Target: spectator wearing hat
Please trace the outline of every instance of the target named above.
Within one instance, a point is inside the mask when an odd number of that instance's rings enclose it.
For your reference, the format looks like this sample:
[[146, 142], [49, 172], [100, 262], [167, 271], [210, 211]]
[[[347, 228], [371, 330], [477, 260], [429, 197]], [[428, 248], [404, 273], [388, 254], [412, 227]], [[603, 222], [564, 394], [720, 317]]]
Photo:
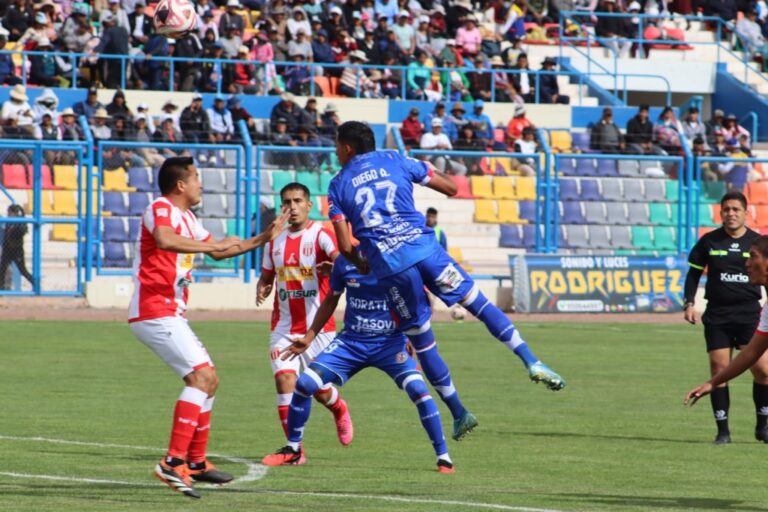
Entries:
[[444, 65], [449, 62], [453, 63], [454, 66], [459, 67], [464, 67], [464, 58], [461, 52], [457, 47], [456, 39], [448, 39], [445, 46], [439, 54], [438, 59], [443, 62]]
[[[118, 55], [128, 55], [129, 51], [128, 42], [128, 30], [123, 26], [117, 24], [117, 18], [108, 10], [107, 15], [102, 18], [102, 22], [103, 30], [100, 41], [94, 50], [95, 54]], [[99, 65], [102, 70], [105, 77], [103, 81], [107, 88], [116, 89], [121, 86], [121, 81], [126, 70], [121, 60], [113, 58], [111, 59], [100, 59]]]
[[122, 8], [120, 0], [108, 0], [108, 4], [107, 9], [101, 11], [99, 18], [99, 21], [103, 24], [108, 17], [112, 18], [115, 25], [124, 29], [130, 35], [130, 25], [128, 15], [124, 9]]
[[206, 111], [210, 124], [211, 131], [215, 141], [219, 143], [227, 142], [232, 140], [235, 132], [235, 128], [231, 112], [226, 107], [226, 99], [221, 95], [217, 95], [214, 100], [213, 106]]
[[[274, 6], [270, 12], [270, 16], [267, 20], [267, 30], [270, 35], [270, 40], [274, 46], [276, 42], [287, 43], [288, 38], [287, 19], [287, 10], [285, 6]], [[273, 38], [273, 33], [275, 34]]]
[[[270, 137], [270, 144], [277, 146], [298, 146], [298, 143], [288, 131], [288, 119], [281, 117], [277, 117]], [[269, 153], [271, 163], [284, 168], [289, 167], [296, 168], [300, 167], [302, 163], [298, 154], [294, 152], [278, 151], [273, 151]], [[298, 133], [298, 125], [297, 127], [297, 135]]]
[[290, 58], [293, 64], [286, 67], [282, 74], [285, 81], [285, 87], [287, 91], [300, 96], [308, 95], [311, 89], [310, 84], [312, 80], [312, 71], [306, 62], [303, 54], [292, 54]]
[[13, 0], [12, 5], [9, 6], [2, 21], [2, 26], [9, 31], [8, 39], [13, 42], [19, 41], [19, 39], [33, 23], [34, 14], [27, 0]]
[[[311, 44], [311, 50], [313, 57], [313, 61], [320, 64], [325, 63], [335, 63], [335, 58], [333, 50], [328, 40], [328, 33], [323, 29], [316, 32], [315, 38]], [[316, 67], [316, 75], [322, 75], [323, 71], [321, 67]]]
[[515, 107], [514, 115], [508, 124], [506, 133], [507, 137], [507, 142], [510, 147], [513, 147], [515, 141], [522, 138], [522, 132], [525, 128], [530, 127], [535, 128], [532, 122], [527, 118], [525, 106], [521, 104], [517, 104]]
[[[210, 120], [207, 113], [202, 106], [202, 96], [197, 93], [193, 95], [190, 105], [184, 108], [181, 114], [180, 119], [181, 132], [183, 137], [183, 142], [196, 143], [213, 143], [215, 140], [210, 127]], [[197, 157], [202, 163], [207, 162], [207, 157], [201, 154]]]
[[508, 72], [504, 70], [505, 65], [501, 57], [497, 55], [491, 58], [490, 62], [492, 70], [492, 77], [495, 87], [495, 98], [492, 98], [492, 101], [501, 102], [513, 102], [523, 104], [524, 100], [519, 95], [517, 90], [514, 85], [513, 80]]
[[763, 63], [763, 69], [768, 71], [768, 45], [761, 26], [757, 21], [757, 11], [750, 7], [747, 11], [747, 15], [736, 22], [736, 34], [742, 42], [746, 43], [746, 50], [754, 57], [759, 57]]
[[388, 16], [385, 14], [376, 14], [376, 26], [374, 30], [374, 36], [375, 40], [379, 43], [388, 39], [388, 34], [391, 30]]
[[706, 128], [699, 118], [699, 110], [695, 107], [690, 107], [686, 116], [682, 123], [682, 132], [690, 142], [696, 138], [700, 136], [703, 140], [706, 136]]
[[16, 126], [26, 129], [31, 133], [31, 128], [34, 123], [34, 115], [28, 102], [28, 98], [25, 87], [21, 85], [16, 85], [11, 89], [8, 100], [4, 102], [0, 111], [0, 119], [5, 125], [8, 120], [12, 119], [16, 121]]
[[465, 73], [461, 70], [456, 68], [451, 64], [447, 62], [443, 65], [446, 69], [440, 73], [440, 82], [442, 91], [447, 101], [472, 101], [472, 96], [469, 89], [470, 83]]
[[738, 140], [741, 135], [745, 135], [749, 142], [750, 136], [749, 131], [739, 125], [736, 116], [730, 112], [725, 118], [721, 129], [726, 139], [734, 139]]
[[233, 140], [242, 141], [239, 125], [241, 120], [245, 122], [249, 133], [251, 133], [253, 138], [257, 138], [256, 127], [256, 119], [243, 107], [242, 107], [240, 99], [236, 96], [232, 96], [226, 101], [227, 108], [231, 114], [234, 129]]
[[557, 75], [548, 73], [555, 71], [556, 61], [551, 57], [546, 57], [542, 63], [542, 71], [547, 71], [539, 77], [539, 102], [546, 104], [569, 104], [570, 100], [569, 96], [560, 94]]
[[[36, 140], [47, 141], [61, 141], [61, 133], [58, 127], [54, 123], [52, 114], [46, 112], [44, 113], [40, 122], [34, 126], [33, 136]], [[46, 164], [50, 166], [56, 165], [61, 163], [59, 158], [61, 152], [57, 151], [44, 151], [43, 156]]]
[[[63, 78], [61, 66], [60, 68], [55, 57], [49, 53], [43, 54], [34, 54], [29, 57], [30, 66], [29, 81], [30, 84], [48, 87], [65, 87], [69, 85], [69, 81]], [[36, 49], [42, 52], [50, 52], [51, 48], [51, 44], [47, 37], [38, 40]]]
[[127, 105], [124, 92], [118, 89], [114, 94], [111, 102], [106, 107], [107, 114], [113, 118], [120, 116], [125, 119], [133, 118], [133, 114]]
[[236, 59], [238, 54], [239, 49], [242, 45], [242, 38], [238, 35], [234, 25], [225, 25], [222, 36], [219, 41], [222, 45], [224, 58], [229, 59]]
[[375, 39], [373, 30], [366, 29], [364, 36], [362, 39], [357, 40], [357, 44], [358, 50], [363, 52], [368, 60], [375, 63], [383, 63], [384, 59], [380, 50], [380, 46]]
[[111, 119], [105, 108], [99, 108], [95, 113], [90, 122], [90, 129], [95, 140], [110, 140], [112, 137], [112, 131], [108, 124]]
[[202, 63], [202, 76], [200, 89], [207, 92], [216, 92], [219, 88], [219, 82], [221, 82], [221, 89], [228, 90], [229, 86], [232, 82], [232, 67], [230, 64], [221, 62], [221, 59], [225, 58], [223, 54], [224, 50], [222, 41], [216, 41], [212, 48], [212, 54], [208, 57], [214, 60]]
[[[144, 114], [137, 114], [132, 120], [135, 127], [132, 137], [132, 141], [147, 144], [154, 142], [154, 137], [148, 126], [149, 122], [149, 116]], [[143, 162], [139, 166], [159, 167], [165, 159], [156, 148], [144, 146], [136, 150], [136, 155], [141, 158]]]
[[482, 41], [482, 36], [477, 25], [477, 20], [473, 14], [466, 16], [462, 27], [458, 28], [455, 39], [457, 47], [459, 48], [463, 56], [468, 57], [473, 57], [480, 52]]
[[710, 145], [711, 156], [725, 156], [727, 147], [725, 142], [726, 140], [724, 135], [722, 131], [718, 130], [715, 134]]
[[245, 24], [243, 17], [237, 12], [241, 8], [239, 0], [227, 0], [226, 5], [226, 10], [219, 19], [219, 33], [221, 34], [225, 33], [227, 29], [231, 28], [234, 34], [241, 37], [244, 34]]
[[397, 16], [400, 10], [398, 4], [395, 0], [375, 0], [374, 5], [374, 10], [378, 18], [379, 16], [385, 16], [389, 24], [394, 24]]
[[174, 62], [174, 66], [179, 75], [179, 90], [190, 92], [194, 90], [202, 75], [199, 63], [194, 61], [203, 56], [204, 46], [195, 32], [190, 32], [176, 42], [174, 57], [189, 59], [185, 61], [180, 61]]
[[632, 154], [638, 154], [642, 155], [646, 154], [663, 155], [667, 154], [664, 150], [653, 142], [653, 124], [649, 118], [649, 108], [647, 104], [643, 104], [639, 106], [638, 112], [633, 118], [628, 121], [626, 128], [626, 152]]
[[518, 55], [516, 64], [512, 69], [516, 71], [512, 76], [511, 80], [514, 88], [524, 100], [525, 102], [532, 103], [535, 101], [535, 75], [530, 71], [527, 54], [522, 53]]
[[34, 50], [38, 47], [40, 42], [44, 39], [50, 42], [48, 27], [49, 19], [45, 13], [41, 12], [37, 12], [32, 19], [32, 23], [17, 41], [17, 47], [20, 47], [28, 51]]
[[467, 78], [469, 82], [469, 91], [472, 97], [476, 99], [481, 99], [487, 101], [492, 101], [492, 89], [491, 85], [492, 81], [492, 72], [484, 67], [484, 58], [481, 54], [475, 57], [475, 70], [467, 73]]
[[[4, 54], [0, 53], [0, 86], [5, 85], [12, 85], [21, 84], [22, 82], [21, 78], [15, 75], [15, 65], [11, 54]], [[4, 33], [0, 33], [0, 51], [5, 49], [7, 42], [7, 35]]]
[[302, 124], [306, 125], [311, 132], [317, 133], [321, 124], [320, 117], [321, 113], [318, 109], [317, 100], [315, 97], [308, 98], [304, 108], [304, 120]]
[[208, 30], [212, 31], [214, 35], [214, 40], [218, 40], [219, 36], [219, 26], [214, 19], [213, 12], [209, 9], [200, 14], [199, 17], [200, 21], [198, 27], [198, 34], [201, 39], [204, 39]]
[[151, 17], [145, 13], [145, 4], [144, 0], [138, 0], [135, 4], [133, 12], [128, 15], [129, 33], [132, 46], [137, 46], [146, 44], [154, 31], [154, 26]]
[[433, 111], [427, 115], [425, 122], [425, 126], [431, 126], [432, 119], [437, 118], [441, 119], [443, 122], [443, 131], [447, 134], [449, 134], [451, 130], [450, 121], [450, 117], [446, 111], [446, 105], [444, 101], [440, 101], [435, 104]]
[[452, 105], [450, 114], [444, 119], [443, 128], [444, 133], [448, 136], [451, 141], [457, 140], [462, 127], [469, 122], [465, 116], [466, 112], [464, 105], [460, 102], [456, 102]]
[[34, 118], [34, 123], [38, 125], [42, 122], [42, 116], [45, 114], [50, 114], [52, 121], [56, 122], [59, 116], [57, 109], [59, 102], [58, 98], [52, 89], [46, 88], [42, 92], [35, 100], [32, 106], [32, 111]]
[[[611, 16], [599, 16], [595, 27], [595, 31], [600, 40], [601, 44], [611, 49], [613, 53], [620, 58], [628, 58], [632, 43], [625, 38], [633, 36], [631, 26], [631, 22], [626, 18]], [[615, 12], [616, 0], [602, 0], [602, 11], [610, 14]]]
[[291, 57], [298, 55], [302, 56], [304, 61], [309, 62], [313, 62], [313, 50], [312, 43], [307, 38], [308, 31], [307, 31], [302, 27], [297, 30], [295, 37], [288, 44], [288, 52]]
[[[67, 17], [62, 26], [60, 31], [62, 40], [66, 49], [73, 52], [81, 53], [85, 47], [85, 43], [92, 37], [90, 25], [87, 18], [87, 7], [78, 5], [73, 8], [71, 15]], [[86, 39], [84, 35], [88, 36]]]
[[297, 133], [298, 127], [304, 122], [305, 116], [301, 108], [296, 104], [294, 94], [287, 92], [280, 96], [281, 101], [274, 106], [270, 115], [270, 124], [273, 131], [276, 129], [278, 119], [284, 119], [286, 124], [287, 131], [290, 135]]
[[241, 46], [238, 55], [238, 60], [235, 64], [231, 65], [232, 71], [232, 82], [227, 89], [233, 93], [256, 94], [259, 90], [259, 85], [256, 80], [256, 71], [254, 65], [249, 63], [249, 49], [245, 46]]
[[400, 69], [396, 68], [397, 64], [395, 57], [390, 53], [388, 53], [383, 56], [382, 62], [384, 66], [381, 71], [382, 75], [381, 79], [379, 82], [379, 89], [382, 95], [391, 99], [396, 99], [400, 98], [402, 91], [401, 83], [402, 75]]
[[450, 174], [464, 176], [467, 172], [467, 167], [458, 161], [439, 154], [440, 150], [446, 150], [451, 151], [453, 147], [449, 138], [443, 131], [443, 122], [438, 118], [434, 118], [431, 122], [431, 131], [423, 133], [420, 142], [420, 149], [436, 152], [428, 158], [440, 172], [447, 172]]
[[311, 33], [311, 25], [305, 12], [302, 7], [297, 5], [293, 9], [291, 13], [291, 18], [287, 20], [286, 25], [287, 31], [290, 38], [292, 40], [296, 39], [300, 29], [304, 31], [305, 35]]
[[321, 137], [333, 142], [334, 147], [338, 128], [341, 123], [338, 113], [338, 107], [333, 103], [328, 103], [320, 117], [320, 123], [319, 132]]
[[343, 95], [349, 97], [364, 97], [369, 98], [378, 96], [377, 91], [377, 84], [368, 77], [359, 65], [369, 62], [364, 53], [359, 50], [354, 50], [349, 55], [350, 65], [344, 68], [341, 77], [339, 85], [339, 92]]
[[331, 34], [335, 33], [338, 30], [346, 30], [346, 23], [344, 19], [342, 9], [337, 6], [333, 6], [329, 11], [328, 16], [324, 24], [321, 22], [321, 28], [326, 30], [326, 33]]
[[713, 115], [711, 119], [705, 122], [705, 126], [707, 139], [707, 143], [710, 145], [714, 144], [715, 133], [721, 131], [724, 121], [724, 114], [723, 110], [717, 109], [713, 111]]
[[104, 106], [98, 99], [98, 91], [94, 88], [89, 89], [85, 100], [74, 104], [73, 108], [74, 112], [77, 116], [85, 116], [89, 122], [93, 117], [96, 111]]
[[416, 48], [427, 53], [432, 57], [436, 57], [444, 45], [444, 41], [438, 45], [437, 41], [433, 41], [432, 34], [433, 30], [429, 24], [430, 20], [429, 16], [421, 14], [418, 19], [418, 22], [415, 33], [415, 40]]
[[407, 150], [420, 144], [421, 137], [424, 133], [424, 125], [419, 118], [420, 111], [417, 107], [412, 107], [409, 112], [409, 114], [403, 121], [400, 128], [400, 131], [403, 142]]
[[613, 113], [611, 108], [605, 107], [601, 119], [592, 126], [590, 134], [590, 149], [598, 152], [607, 153], [620, 153], [624, 151], [625, 147], [623, 136], [619, 128], [613, 121]]
[[178, 110], [178, 106], [173, 99], [167, 99], [161, 108], [161, 113], [160, 118], [169, 116], [173, 118], [174, 122], [174, 128], [179, 132], [181, 132], [180, 121]]
[[149, 108], [146, 103], [142, 102], [136, 107], [137, 113], [131, 121], [140, 116], [144, 116], [146, 123], [146, 127], [150, 134], [153, 134], [156, 129], [155, 123], [153, 118], [149, 112]]
[[433, 4], [433, 8], [429, 13], [430, 19], [429, 23], [433, 38], [440, 40], [444, 40], [448, 38], [448, 32], [445, 8], [440, 4]]
[[484, 113], [484, 106], [485, 102], [481, 99], [476, 99], [473, 104], [473, 111], [466, 116], [468, 123], [473, 129], [477, 138], [483, 143], [488, 146], [492, 145], [494, 138], [494, 126], [492, 121], [488, 115]]
[[65, 108], [61, 114], [61, 118], [60, 129], [63, 141], [79, 141], [84, 139], [81, 127], [77, 122], [74, 110], [71, 108]]
[[362, 18], [362, 14], [358, 11], [355, 11], [350, 14], [352, 21], [349, 30], [350, 35], [358, 41], [363, 40], [368, 29], [365, 24]]
[[416, 49], [416, 32], [414, 28], [409, 22], [410, 14], [407, 10], [403, 9], [398, 13], [397, 22], [391, 29], [394, 33], [396, 37], [396, 41], [402, 53], [407, 57], [413, 55]]
[[679, 154], [682, 148], [680, 138], [682, 131], [682, 125], [676, 118], [674, 110], [670, 107], [665, 107], [662, 112], [654, 128], [654, 137], [660, 147], [670, 154]]
[[[152, 138], [155, 143], [170, 144], [175, 144], [184, 142], [183, 134], [174, 126], [174, 122], [172, 117], [167, 115], [160, 116], [160, 123]], [[180, 152], [166, 146], [161, 149], [162, 158], [169, 157], [178, 156]], [[198, 154], [198, 158], [203, 163], [207, 161], [207, 157], [202, 154]]]

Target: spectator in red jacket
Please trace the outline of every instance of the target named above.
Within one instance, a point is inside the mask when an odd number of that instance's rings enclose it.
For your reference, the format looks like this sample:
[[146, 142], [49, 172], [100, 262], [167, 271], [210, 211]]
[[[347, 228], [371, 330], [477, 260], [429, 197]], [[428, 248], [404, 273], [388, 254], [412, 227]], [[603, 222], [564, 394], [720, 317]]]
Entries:
[[424, 126], [419, 119], [420, 110], [414, 106], [410, 111], [408, 117], [403, 122], [400, 129], [403, 141], [407, 149], [411, 147], [419, 145], [421, 137], [424, 132]]

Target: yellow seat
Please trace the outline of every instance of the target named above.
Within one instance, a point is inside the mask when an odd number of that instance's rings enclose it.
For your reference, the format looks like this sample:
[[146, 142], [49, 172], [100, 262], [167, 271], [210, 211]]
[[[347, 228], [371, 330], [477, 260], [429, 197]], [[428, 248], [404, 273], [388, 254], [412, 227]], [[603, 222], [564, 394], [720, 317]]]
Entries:
[[136, 189], [127, 185], [127, 179], [128, 179], [126, 171], [122, 168], [116, 169], [103, 172], [103, 191], [132, 192], [136, 191]]
[[[43, 190], [41, 193], [41, 215], [46, 216], [52, 216], [57, 214], [54, 210], [52, 205], [50, 191]], [[28, 200], [27, 205], [26, 212], [31, 215], [33, 211], [34, 202], [33, 201], [34, 195], [32, 190], [27, 190], [27, 196]]]
[[493, 185], [494, 197], [498, 199], [512, 199], [515, 197], [514, 184], [514, 178], [510, 176], [497, 176], [493, 178]]
[[75, 224], [54, 224], [52, 230], [50, 239], [53, 241], [76, 242], [77, 240], [77, 230]]
[[495, 201], [487, 199], [480, 199], [475, 201], [475, 209], [474, 220], [475, 222], [494, 223], [499, 223], [495, 208]]
[[551, 140], [550, 145], [553, 151], [560, 152], [570, 153], [572, 146], [572, 140], [571, 135], [569, 131], [559, 130], [554, 130], [550, 132], [551, 136]]
[[516, 201], [508, 200], [504, 200], [498, 202], [499, 214], [498, 216], [499, 222], [507, 224], [523, 224], [527, 222], [519, 217], [519, 203]]
[[53, 215], [69, 216], [78, 214], [76, 199], [76, 193], [72, 191], [60, 190], [52, 191], [53, 197]]
[[78, 190], [77, 174], [77, 170], [76, 166], [70, 165], [54, 165], [53, 169], [55, 185], [64, 189], [65, 190]]
[[492, 178], [489, 176], [471, 176], [470, 179], [472, 194], [477, 197], [482, 198], [487, 198], [489, 199], [494, 197], [492, 186]]
[[516, 179], [516, 199], [521, 200], [533, 200], [537, 198], [536, 187], [536, 177], [529, 177], [521, 176]]
[[467, 272], [472, 272], [473, 268], [463, 260], [463, 255], [461, 249], [458, 247], [449, 247], [448, 252], [451, 257]]

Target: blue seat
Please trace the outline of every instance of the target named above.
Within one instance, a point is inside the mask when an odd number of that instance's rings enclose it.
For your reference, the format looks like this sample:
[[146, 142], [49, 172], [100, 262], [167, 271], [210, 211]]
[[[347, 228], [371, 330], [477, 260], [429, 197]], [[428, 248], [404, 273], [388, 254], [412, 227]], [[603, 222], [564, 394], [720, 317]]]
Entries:
[[128, 197], [128, 211], [127, 215], [132, 216], [141, 216], [149, 205], [151, 200], [149, 194], [145, 193], [137, 192], [135, 193], [130, 193]]
[[590, 158], [588, 159], [577, 159], [576, 166], [576, 174], [580, 176], [592, 176], [596, 175], [595, 163], [594, 159]]
[[140, 236], [141, 226], [141, 218], [128, 218], [128, 239], [130, 242], [134, 242], [138, 240]]
[[154, 191], [154, 186], [150, 178], [150, 169], [142, 167], [136, 167], [134, 168], [129, 168], [128, 173], [128, 185], [135, 188], [137, 191], [144, 192], [150, 192]]
[[118, 216], [126, 216], [130, 215], [123, 192], [103, 192], [102, 210], [109, 212], [113, 215]]
[[575, 179], [561, 179], [559, 183], [560, 187], [560, 191], [559, 196], [561, 201], [574, 201], [579, 200], [580, 196], [578, 188], [578, 181]]
[[535, 222], [535, 201], [520, 201], [518, 204], [519, 211], [519, 215], [520, 219], [526, 220], [531, 223]]
[[531, 224], [527, 224], [522, 226], [523, 240], [523, 244], [524, 248], [530, 250], [535, 249], [536, 235], [536, 231], [535, 233], [536, 226]]
[[576, 176], [576, 171], [575, 162], [573, 158], [559, 158], [559, 171], [563, 173], [566, 176]]
[[[201, 217], [208, 217], [225, 218], [229, 216], [227, 212], [227, 206], [225, 202], [226, 196], [222, 194], [207, 194], [203, 197]], [[234, 204], [232, 210], [234, 213]]]
[[500, 247], [519, 248], [524, 247], [522, 232], [519, 225], [509, 224], [502, 224], [500, 227], [500, 239], [499, 243]]
[[127, 253], [125, 245], [123, 243], [115, 242], [105, 242], [103, 246], [103, 255], [102, 262], [105, 267], [127, 267], [131, 266]]
[[597, 163], [596, 174], [602, 177], [614, 177], [618, 176], [618, 172], [615, 160], [609, 159], [597, 159]]
[[580, 201], [566, 201], [561, 203], [561, 213], [560, 220], [561, 224], [586, 224], [587, 222], [583, 214]]
[[590, 137], [589, 133], [585, 131], [579, 132], [572, 132], [571, 134], [573, 147], [579, 149], [583, 152], [589, 152], [590, 148]]
[[587, 201], [602, 201], [603, 199], [600, 189], [599, 185], [598, 180], [594, 179], [583, 179], [580, 181], [581, 191], [580, 195], [582, 200]]
[[222, 193], [227, 192], [225, 177], [221, 169], [207, 169], [201, 173], [204, 191], [207, 193]]
[[118, 217], [105, 217], [103, 220], [103, 227], [102, 240], [108, 242], [123, 242], [129, 240], [124, 218]]

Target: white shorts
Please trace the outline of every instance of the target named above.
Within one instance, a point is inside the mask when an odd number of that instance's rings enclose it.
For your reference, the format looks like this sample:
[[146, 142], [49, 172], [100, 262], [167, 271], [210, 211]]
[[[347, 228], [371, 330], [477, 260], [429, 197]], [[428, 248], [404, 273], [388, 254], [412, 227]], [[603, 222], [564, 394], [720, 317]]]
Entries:
[[151, 350], [182, 378], [196, 370], [206, 366], [214, 367], [213, 363], [207, 351], [201, 342], [190, 328], [186, 319], [179, 317], [166, 317], [155, 319], [130, 323], [131, 330], [136, 337]]
[[270, 347], [270, 358], [273, 375], [286, 372], [290, 372], [299, 375], [300, 372], [307, 368], [312, 361], [332, 342], [336, 335], [332, 330], [331, 332], [318, 333], [310, 346], [303, 354], [291, 360], [287, 360], [283, 361], [280, 357], [280, 351], [291, 345], [293, 340], [302, 337], [298, 335], [290, 335], [274, 332], [271, 333]]

